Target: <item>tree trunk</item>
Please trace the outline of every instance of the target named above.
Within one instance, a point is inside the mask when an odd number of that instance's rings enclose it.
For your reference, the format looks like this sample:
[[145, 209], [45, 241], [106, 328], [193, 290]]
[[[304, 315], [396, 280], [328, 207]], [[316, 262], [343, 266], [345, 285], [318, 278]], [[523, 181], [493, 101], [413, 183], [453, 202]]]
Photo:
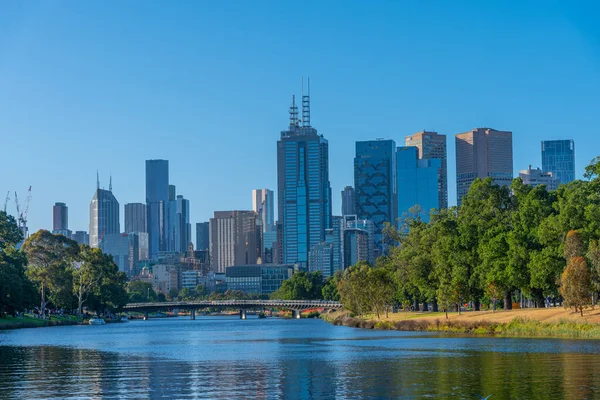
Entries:
[[461, 304], [459, 304], [461, 303], [457, 304], [457, 309], [458, 315], [461, 315]]
[[426, 300], [424, 300], [423, 305], [423, 310], [421, 311], [425, 312], [428, 311], [428, 304]]
[[448, 308], [446, 308], [445, 310], [445, 314], [447, 321], [448, 319]]
[[415, 312], [419, 311], [419, 302], [417, 297], [415, 295], [414, 300], [413, 307]]
[[507, 310], [512, 310], [512, 303], [511, 292], [509, 291], [504, 293], [504, 309]]
[[44, 318], [45, 320], [45, 304], [46, 306], [45, 297], [45, 282], [42, 282], [41, 291], [41, 295], [40, 314], [43, 320]]
[[474, 304], [473, 302], [474, 310], [475, 311], [480, 311], [480, 301], [479, 299], [475, 299]]
[[579, 307], [580, 311], [580, 314], [582, 318], [583, 316], [583, 307]]
[[496, 299], [493, 299], [492, 302], [492, 309], [493, 313], [495, 313], [496, 307]]
[[439, 311], [438, 304], [437, 300], [434, 299], [432, 302], [432, 310], [433, 312], [437, 312]]

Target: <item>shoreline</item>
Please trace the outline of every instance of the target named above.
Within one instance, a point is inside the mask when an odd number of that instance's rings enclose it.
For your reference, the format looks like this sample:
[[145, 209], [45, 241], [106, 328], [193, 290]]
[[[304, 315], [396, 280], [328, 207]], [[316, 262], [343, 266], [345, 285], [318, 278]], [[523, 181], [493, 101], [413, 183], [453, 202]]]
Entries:
[[55, 320], [49, 319], [44, 320], [40, 318], [26, 317], [23, 318], [19, 317], [0, 318], [0, 331], [7, 330], [34, 328], [57, 326], [82, 325], [83, 321], [76, 319], [60, 319], [62, 320], [54, 319]]
[[571, 317], [543, 318], [528, 317], [526, 313], [497, 311], [490, 319], [490, 315], [483, 312], [470, 312], [459, 316], [455, 314], [450, 319], [446, 319], [442, 312], [441, 318], [438, 313], [410, 315], [393, 315], [389, 318], [378, 319], [366, 317], [352, 317], [346, 312], [334, 312], [321, 315], [321, 319], [331, 324], [356, 328], [367, 329], [425, 332], [454, 333], [478, 336], [503, 337], [522, 337], [578, 339], [600, 339], [600, 323], [583, 319], [576, 319]]

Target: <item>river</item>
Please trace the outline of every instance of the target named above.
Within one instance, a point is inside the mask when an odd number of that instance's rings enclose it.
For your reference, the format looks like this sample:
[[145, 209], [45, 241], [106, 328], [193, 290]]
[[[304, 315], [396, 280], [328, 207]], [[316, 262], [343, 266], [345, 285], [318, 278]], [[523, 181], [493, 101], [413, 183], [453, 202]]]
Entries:
[[490, 399], [571, 399], [600, 398], [600, 341], [586, 340], [531, 339], [449, 336], [408, 332], [365, 330], [332, 325], [316, 319], [288, 320], [274, 318], [241, 320], [236, 317], [199, 317], [195, 321], [181, 317], [98, 326], [70, 326], [0, 331], [0, 398], [91, 398], [174, 399], [197, 398], [234, 399], [241, 398], [264, 399], [276, 398], [305, 399], [359, 398], [456, 398], [473, 399], [493, 395]]

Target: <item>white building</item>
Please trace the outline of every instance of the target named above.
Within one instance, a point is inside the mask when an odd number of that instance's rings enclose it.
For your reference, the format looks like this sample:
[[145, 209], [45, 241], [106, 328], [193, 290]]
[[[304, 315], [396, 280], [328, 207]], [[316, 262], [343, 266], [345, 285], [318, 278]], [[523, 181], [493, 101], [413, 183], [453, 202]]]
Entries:
[[520, 170], [519, 176], [522, 180], [524, 184], [530, 185], [534, 187], [540, 185], [546, 185], [547, 191], [556, 190], [559, 184], [559, 180], [553, 176], [552, 172], [543, 172], [540, 168], [532, 169], [531, 165], [529, 165], [527, 170]]

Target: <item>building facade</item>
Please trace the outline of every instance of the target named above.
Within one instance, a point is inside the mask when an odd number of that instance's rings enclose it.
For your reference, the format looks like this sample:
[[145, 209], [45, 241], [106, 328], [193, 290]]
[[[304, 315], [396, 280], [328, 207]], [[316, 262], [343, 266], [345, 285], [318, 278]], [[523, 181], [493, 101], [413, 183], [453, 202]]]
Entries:
[[548, 191], [556, 190], [560, 183], [558, 179], [553, 176], [552, 172], [545, 172], [539, 168], [533, 169], [529, 164], [528, 169], [524, 170], [520, 170], [519, 175], [524, 184], [530, 185], [534, 187], [540, 185], [545, 185]]
[[201, 222], [196, 224], [196, 250], [208, 250], [210, 246], [210, 237], [209, 222]]
[[457, 205], [461, 205], [462, 199], [468, 192], [473, 181], [477, 178], [484, 179], [488, 177], [492, 177], [496, 185], [510, 186], [513, 176], [512, 131], [500, 131], [489, 128], [476, 128], [471, 131], [455, 135], [456, 147], [456, 171], [457, 193]]
[[190, 205], [189, 200], [185, 199], [182, 195], [178, 195], [176, 199], [176, 222], [175, 226], [176, 230], [175, 241], [175, 251], [181, 253], [186, 253], [191, 242], [191, 234], [190, 211]]
[[[376, 255], [374, 237], [374, 226], [373, 222], [369, 220], [359, 219], [355, 216], [345, 216], [342, 222], [342, 241], [341, 245], [342, 263], [341, 268], [344, 269], [355, 264], [359, 261], [365, 261], [374, 266]], [[347, 250], [351, 253], [347, 253], [345, 248], [347, 240], [351, 240], [345, 235], [345, 230], [350, 230], [354, 231], [358, 230], [363, 231], [366, 236], [366, 254], [363, 247], [361, 247], [362, 251], [356, 253], [358, 258], [354, 259], [352, 250]], [[358, 248], [363, 245], [364, 241], [364, 235], [358, 234], [352, 234], [352, 240], [361, 240], [361, 243], [351, 244], [354, 248]]]
[[303, 268], [307, 267], [309, 250], [314, 245], [325, 240], [325, 230], [331, 227], [331, 189], [329, 179], [328, 141], [310, 125], [310, 103], [309, 96], [303, 96], [302, 107], [302, 119], [298, 120], [298, 111], [293, 98], [290, 110], [290, 123], [288, 129], [282, 132], [277, 145], [278, 199], [278, 224], [282, 224], [282, 259], [285, 264], [300, 264]]
[[124, 205], [125, 228], [125, 232], [147, 232], [147, 227], [146, 220], [147, 216], [146, 205], [142, 203], [129, 203]]
[[274, 211], [274, 191], [267, 189], [257, 189], [252, 191], [252, 203], [253, 211], [257, 213], [261, 221], [263, 232], [272, 232], [275, 230]]
[[280, 288], [284, 280], [291, 278], [294, 272], [294, 265], [269, 264], [253, 265], [244, 265], [228, 267], [226, 269], [227, 290], [239, 290], [248, 293], [265, 295], [269, 295]]
[[80, 244], [90, 245], [89, 236], [89, 234], [85, 231], [77, 231], [72, 234], [71, 238]]
[[356, 141], [356, 155], [354, 161], [354, 182], [356, 209], [358, 218], [373, 221], [375, 232], [374, 240], [379, 253], [384, 252], [383, 229], [386, 222], [395, 224], [397, 216], [396, 210], [397, 200], [396, 155], [396, 143], [392, 140]]
[[[438, 203], [435, 208], [440, 209], [448, 207], [448, 198], [447, 153], [446, 136], [436, 132], [422, 131], [405, 137], [405, 146], [415, 146], [418, 150], [418, 158], [422, 160], [436, 159], [440, 159], [440, 166], [438, 170]], [[401, 189], [398, 188], [399, 194]]]
[[139, 274], [139, 262], [148, 259], [149, 252], [148, 245], [148, 233], [144, 232], [132, 232], [128, 233], [122, 233], [105, 235], [101, 243], [101, 248], [104, 253], [112, 255], [115, 262], [118, 266], [120, 271], [124, 271], [130, 277], [135, 276]]
[[210, 252], [212, 269], [216, 272], [224, 272], [227, 267], [240, 265], [255, 264], [261, 255], [260, 250], [261, 243], [260, 236], [260, 225], [257, 225], [257, 214], [253, 211], [239, 211], [216, 211], [213, 218], [210, 219]]
[[551, 172], [553, 177], [557, 179], [559, 184], [565, 184], [575, 180], [575, 159], [574, 140], [550, 140], [548, 141], [542, 141], [541, 145], [542, 161], [542, 170], [545, 172]]
[[355, 189], [351, 186], [345, 186], [341, 193], [342, 201], [342, 216], [347, 215], [356, 215], [355, 204]]
[[398, 212], [398, 227], [401, 228], [403, 218], [408, 215], [410, 209], [415, 206], [419, 206], [421, 210], [420, 216], [423, 221], [428, 222], [430, 215], [431, 209], [438, 209], [439, 203], [439, 172], [441, 168], [441, 160], [433, 158], [429, 159], [419, 159], [418, 154], [418, 148], [413, 146], [401, 146], [397, 148], [397, 170], [398, 204], [397, 208]]
[[90, 204], [90, 221], [89, 228], [90, 246], [94, 248], [99, 248], [102, 240], [104, 236], [112, 234], [120, 234], [119, 203], [112, 192], [112, 183], [109, 187], [109, 190], [101, 189], [98, 182], [96, 191]]
[[151, 258], [157, 258], [159, 251], [167, 251], [167, 210], [169, 198], [169, 167], [168, 160], [146, 160], [146, 208], [147, 216], [146, 220], [149, 239], [149, 249]]
[[71, 236], [68, 233], [68, 208], [65, 203], [57, 202], [53, 207], [53, 233], [59, 233], [69, 237]]
[[333, 244], [330, 242], [323, 241], [312, 246], [309, 252], [309, 257], [308, 268], [309, 272], [321, 271], [324, 278], [332, 276], [333, 272], [333, 255], [334, 251]]

